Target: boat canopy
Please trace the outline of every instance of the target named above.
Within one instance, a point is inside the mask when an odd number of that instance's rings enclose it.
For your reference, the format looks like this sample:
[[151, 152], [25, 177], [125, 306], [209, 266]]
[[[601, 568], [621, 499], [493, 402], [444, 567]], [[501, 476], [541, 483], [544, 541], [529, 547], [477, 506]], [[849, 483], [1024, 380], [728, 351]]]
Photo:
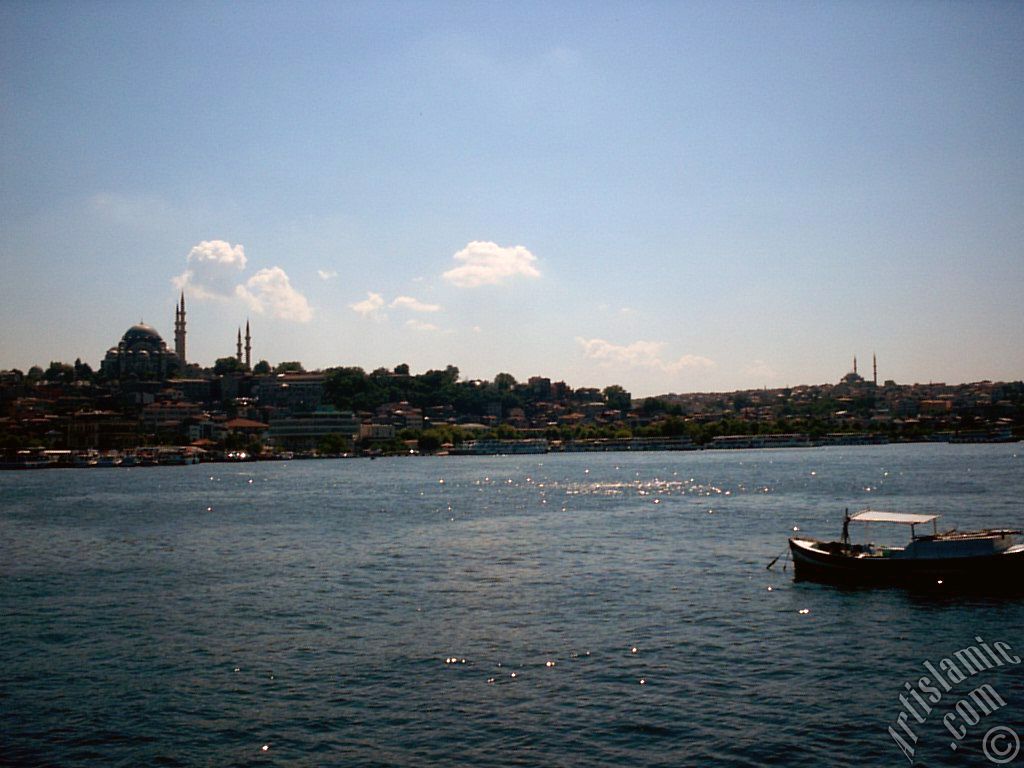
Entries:
[[852, 521], [869, 523], [870, 522], [895, 523], [912, 525], [922, 524], [935, 521], [940, 515], [934, 515], [891, 512], [867, 509], [854, 514], [850, 518]]

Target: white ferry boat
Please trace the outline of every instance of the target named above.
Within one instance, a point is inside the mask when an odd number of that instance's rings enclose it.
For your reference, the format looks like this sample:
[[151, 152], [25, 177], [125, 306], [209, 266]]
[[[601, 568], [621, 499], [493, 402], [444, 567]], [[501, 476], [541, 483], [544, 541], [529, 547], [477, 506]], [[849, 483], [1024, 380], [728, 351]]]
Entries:
[[494, 439], [483, 439], [481, 440], [471, 441], [449, 451], [449, 455], [480, 455], [543, 454], [548, 452], [549, 448], [547, 439], [502, 440]]

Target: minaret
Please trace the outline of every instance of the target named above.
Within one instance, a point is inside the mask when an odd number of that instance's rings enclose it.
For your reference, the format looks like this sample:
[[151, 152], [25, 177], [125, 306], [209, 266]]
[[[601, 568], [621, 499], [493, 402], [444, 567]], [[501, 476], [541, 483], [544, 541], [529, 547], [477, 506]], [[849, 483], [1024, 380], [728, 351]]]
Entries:
[[853, 373], [856, 374], [858, 373], [857, 368], [857, 361], [856, 354], [853, 358]]
[[238, 328], [236, 359], [240, 363], [242, 363], [243, 358], [241, 330]]
[[877, 387], [878, 380], [877, 373], [877, 358], [875, 353], [873, 353], [873, 381], [875, 386]]
[[182, 366], [186, 364], [186, 317], [184, 295], [182, 290], [180, 298], [180, 305], [176, 307], [175, 321], [174, 325], [175, 341], [175, 352]]
[[245, 365], [246, 369], [251, 371], [251, 339], [249, 323], [247, 318], [245, 340]]

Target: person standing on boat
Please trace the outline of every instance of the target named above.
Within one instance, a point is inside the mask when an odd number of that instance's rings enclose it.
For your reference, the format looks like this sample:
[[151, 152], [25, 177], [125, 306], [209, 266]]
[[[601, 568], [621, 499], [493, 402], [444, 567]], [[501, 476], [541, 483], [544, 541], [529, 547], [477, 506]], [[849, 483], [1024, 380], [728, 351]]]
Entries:
[[844, 512], [844, 519], [842, 533], [842, 541], [844, 548], [848, 550], [850, 546], [849, 532], [850, 514], [847, 507]]

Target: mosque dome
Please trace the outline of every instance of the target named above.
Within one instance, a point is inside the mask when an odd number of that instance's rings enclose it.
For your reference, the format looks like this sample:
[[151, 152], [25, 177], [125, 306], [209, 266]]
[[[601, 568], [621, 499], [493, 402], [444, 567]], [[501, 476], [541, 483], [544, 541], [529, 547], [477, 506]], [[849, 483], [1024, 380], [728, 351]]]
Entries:
[[137, 377], [141, 379], [157, 380], [165, 379], [181, 368], [181, 362], [175, 352], [169, 349], [158, 332], [152, 327], [141, 321], [127, 329], [117, 346], [110, 349], [101, 363], [101, 371], [108, 376], [115, 378]]
[[140, 323], [132, 326], [127, 330], [122, 338], [123, 343], [130, 346], [140, 342], [144, 342], [155, 345], [158, 347], [164, 342], [158, 332], [152, 327], [140, 322]]

